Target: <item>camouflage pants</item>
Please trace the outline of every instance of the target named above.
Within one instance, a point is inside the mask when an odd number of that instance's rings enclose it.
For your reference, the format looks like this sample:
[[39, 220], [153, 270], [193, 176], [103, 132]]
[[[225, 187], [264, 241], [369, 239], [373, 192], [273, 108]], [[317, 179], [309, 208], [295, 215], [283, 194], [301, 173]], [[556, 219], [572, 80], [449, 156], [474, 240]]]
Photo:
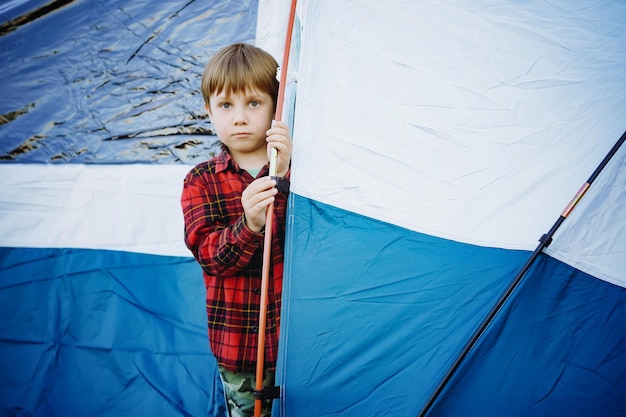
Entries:
[[[223, 383], [227, 406], [230, 417], [254, 417], [254, 393], [256, 381], [256, 373], [233, 373], [219, 366], [220, 375]], [[269, 417], [271, 414], [272, 400], [263, 400], [261, 417]], [[273, 372], [266, 372], [263, 387], [270, 387], [274, 386], [275, 380]]]

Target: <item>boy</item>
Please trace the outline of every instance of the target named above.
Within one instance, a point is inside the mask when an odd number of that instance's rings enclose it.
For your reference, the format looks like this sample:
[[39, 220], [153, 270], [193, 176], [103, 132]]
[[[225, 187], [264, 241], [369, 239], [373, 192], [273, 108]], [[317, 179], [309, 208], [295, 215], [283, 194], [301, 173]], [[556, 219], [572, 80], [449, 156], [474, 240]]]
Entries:
[[[222, 152], [217, 156], [193, 168], [186, 176], [181, 199], [185, 225], [185, 242], [203, 269], [206, 291], [206, 301], [210, 346], [217, 360], [231, 416], [252, 416], [254, 408], [253, 391], [255, 387], [264, 231], [267, 207], [274, 203], [274, 208], [265, 346], [266, 369], [264, 386], [273, 386], [278, 344], [283, 271], [283, 250], [288, 190], [278, 190], [276, 180], [268, 176], [268, 163], [271, 147], [277, 150], [276, 176], [285, 180], [289, 177], [292, 146], [287, 126], [279, 121], [272, 122], [275, 113], [278, 88], [276, 77], [277, 63], [269, 53], [250, 45], [234, 44], [221, 50], [211, 58], [204, 71], [201, 88], [207, 111], [222, 145]], [[263, 403], [264, 416], [270, 415], [271, 399]]]

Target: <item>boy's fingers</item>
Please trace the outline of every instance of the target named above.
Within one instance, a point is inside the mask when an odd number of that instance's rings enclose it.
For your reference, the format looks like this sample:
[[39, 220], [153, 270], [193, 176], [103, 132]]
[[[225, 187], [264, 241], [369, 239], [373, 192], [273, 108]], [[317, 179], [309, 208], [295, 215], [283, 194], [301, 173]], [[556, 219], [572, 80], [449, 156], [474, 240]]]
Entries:
[[283, 122], [278, 120], [272, 120], [271, 126], [274, 127], [286, 127], [286, 123]]
[[254, 188], [250, 189], [254, 194], [259, 195], [263, 193], [268, 193], [272, 194], [276, 187], [276, 181], [272, 179], [273, 178], [269, 177], [263, 177], [256, 180], [249, 186]]
[[266, 133], [269, 135], [272, 133], [280, 133], [284, 134], [288, 133], [288, 128], [284, 123], [280, 122], [276, 122], [276, 124], [273, 124], [270, 128]]

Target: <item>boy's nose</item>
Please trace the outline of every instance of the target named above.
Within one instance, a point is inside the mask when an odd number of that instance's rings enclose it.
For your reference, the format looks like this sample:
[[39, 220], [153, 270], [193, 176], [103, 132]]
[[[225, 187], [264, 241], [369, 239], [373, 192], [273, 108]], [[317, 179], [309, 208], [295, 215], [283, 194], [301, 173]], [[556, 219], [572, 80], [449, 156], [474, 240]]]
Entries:
[[245, 124], [247, 119], [246, 118], [245, 110], [243, 109], [237, 109], [234, 114], [234, 124], [238, 125]]

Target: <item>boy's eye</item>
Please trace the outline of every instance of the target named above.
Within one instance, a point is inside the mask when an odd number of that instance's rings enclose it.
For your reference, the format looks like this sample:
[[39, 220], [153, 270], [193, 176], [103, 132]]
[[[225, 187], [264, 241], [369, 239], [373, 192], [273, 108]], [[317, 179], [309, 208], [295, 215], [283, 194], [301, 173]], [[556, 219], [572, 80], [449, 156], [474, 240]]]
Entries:
[[230, 103], [221, 103], [219, 106], [220, 108], [224, 109], [228, 109], [232, 106], [231, 105]]
[[251, 107], [255, 108], [259, 106], [260, 104], [260, 102], [256, 101], [251, 101], [250, 104]]

